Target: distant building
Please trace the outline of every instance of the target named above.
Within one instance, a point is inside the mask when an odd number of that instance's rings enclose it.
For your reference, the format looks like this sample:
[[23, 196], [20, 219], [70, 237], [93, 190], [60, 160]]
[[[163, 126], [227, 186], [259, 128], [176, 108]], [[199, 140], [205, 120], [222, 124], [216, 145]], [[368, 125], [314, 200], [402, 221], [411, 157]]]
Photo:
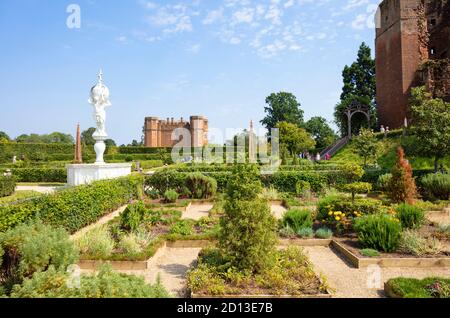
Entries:
[[408, 104], [410, 96], [411, 88], [422, 85], [426, 85], [433, 95], [450, 101], [450, 0], [385, 0], [380, 4], [377, 18], [376, 47], [377, 105], [380, 125], [396, 128], [402, 127], [406, 118], [410, 117]]
[[[208, 118], [201, 116], [191, 116], [189, 121], [184, 121], [182, 117], [179, 121], [172, 118], [165, 120], [161, 120], [156, 117], [147, 117], [145, 120], [145, 124], [144, 128], [145, 132], [145, 138], [144, 143], [145, 147], [172, 147], [178, 144], [180, 146], [202, 147], [208, 145]], [[189, 133], [189, 139], [185, 139], [182, 137], [172, 141], [172, 137], [181, 136], [183, 129], [185, 129], [184, 131]], [[176, 128], [181, 130], [176, 132]]]

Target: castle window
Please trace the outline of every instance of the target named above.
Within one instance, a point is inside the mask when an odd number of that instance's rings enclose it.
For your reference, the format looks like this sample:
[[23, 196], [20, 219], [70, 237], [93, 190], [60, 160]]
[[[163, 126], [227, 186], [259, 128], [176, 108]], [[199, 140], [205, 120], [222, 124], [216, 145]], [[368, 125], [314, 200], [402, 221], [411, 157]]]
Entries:
[[430, 24], [433, 26], [437, 25], [436, 24], [436, 19], [431, 19]]
[[433, 55], [435, 54], [436, 50], [435, 48], [431, 48], [430, 50], [430, 54]]

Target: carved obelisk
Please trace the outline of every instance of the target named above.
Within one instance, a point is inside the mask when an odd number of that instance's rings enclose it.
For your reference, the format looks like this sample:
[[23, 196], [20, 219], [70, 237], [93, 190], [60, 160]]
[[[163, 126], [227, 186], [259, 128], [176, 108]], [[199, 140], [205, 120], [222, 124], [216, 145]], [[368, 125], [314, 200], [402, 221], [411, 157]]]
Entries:
[[80, 130], [80, 126], [78, 123], [77, 127], [76, 138], [75, 150], [74, 163], [77, 164], [81, 164], [82, 162], [82, 154], [81, 137]]

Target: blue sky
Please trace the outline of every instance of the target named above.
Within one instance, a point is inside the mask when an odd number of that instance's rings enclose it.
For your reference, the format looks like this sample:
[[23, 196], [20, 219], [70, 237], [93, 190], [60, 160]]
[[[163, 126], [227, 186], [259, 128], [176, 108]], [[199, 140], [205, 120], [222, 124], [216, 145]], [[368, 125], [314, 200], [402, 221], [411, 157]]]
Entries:
[[[331, 121], [334, 105], [338, 102], [342, 84], [341, 73], [344, 65], [354, 62], [359, 45], [364, 41], [373, 48], [375, 31], [371, 24], [378, 0], [195, 0], [191, 1], [101, 0], [0, 0], [0, 131], [5, 131], [12, 137], [25, 133], [46, 133], [60, 131], [73, 134], [78, 121], [84, 129], [93, 126], [92, 107], [87, 103], [90, 87], [95, 84], [99, 69], [103, 68], [105, 82], [111, 90], [112, 107], [108, 109], [107, 129], [110, 136], [120, 144], [140, 138], [144, 117], [149, 116], [187, 118], [191, 115], [206, 115], [210, 121], [210, 126], [223, 131], [227, 128], [246, 128], [251, 118], [256, 122], [264, 117], [265, 98], [272, 92], [287, 91], [294, 93], [301, 103], [307, 119], [313, 116], [322, 116]], [[71, 14], [67, 9], [73, 3], [80, 8], [80, 28], [69, 28], [66, 21]]]

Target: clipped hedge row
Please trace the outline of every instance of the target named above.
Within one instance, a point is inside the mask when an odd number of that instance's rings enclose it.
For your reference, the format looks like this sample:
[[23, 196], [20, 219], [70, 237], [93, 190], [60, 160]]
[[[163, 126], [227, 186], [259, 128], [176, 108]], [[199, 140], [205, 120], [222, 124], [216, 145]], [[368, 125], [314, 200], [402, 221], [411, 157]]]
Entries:
[[18, 182], [50, 182], [65, 183], [67, 180], [67, 170], [64, 168], [19, 168], [11, 170], [13, 175]]
[[97, 221], [102, 216], [116, 209], [132, 200], [142, 196], [143, 177], [139, 175], [134, 175], [128, 177], [112, 180], [99, 181], [89, 185], [66, 189], [52, 195], [39, 197], [26, 202], [14, 205], [0, 206], [0, 232], [3, 232], [29, 220], [38, 217], [46, 224], [57, 226], [61, 226], [71, 233], [73, 233], [86, 226]]
[[16, 185], [16, 181], [14, 177], [9, 177], [0, 175], [0, 198], [3, 197], [9, 196], [13, 194], [15, 190]]

